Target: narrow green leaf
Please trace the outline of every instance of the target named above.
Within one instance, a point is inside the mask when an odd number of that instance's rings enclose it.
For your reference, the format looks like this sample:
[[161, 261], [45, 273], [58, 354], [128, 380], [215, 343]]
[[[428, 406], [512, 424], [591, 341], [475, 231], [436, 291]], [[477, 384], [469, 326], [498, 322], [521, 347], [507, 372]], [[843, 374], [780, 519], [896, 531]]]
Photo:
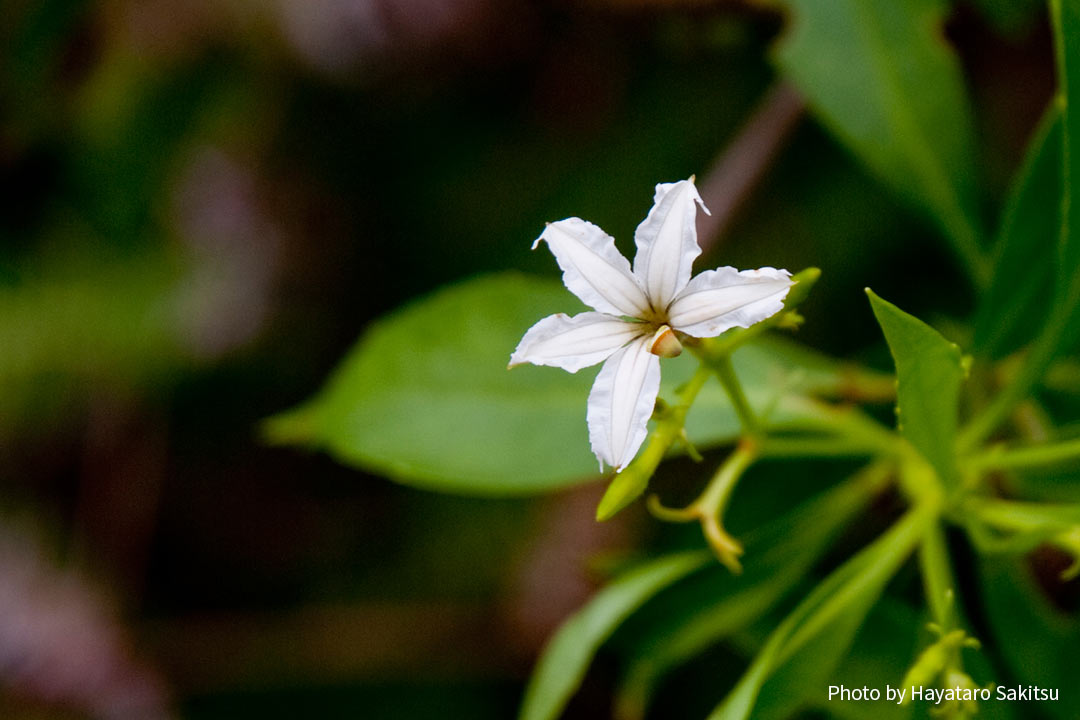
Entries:
[[791, 26], [776, 55], [783, 73], [804, 93], [813, 112], [869, 169], [917, 209], [936, 221], [979, 285], [987, 281], [989, 267], [983, 255], [973, 157], [973, 124], [959, 62], [943, 39], [944, 3], [933, 0], [786, 0], [792, 11]]
[[808, 572], [838, 533], [865, 504], [873, 490], [871, 485], [855, 480], [830, 490], [803, 504], [748, 539], [744, 574], [728, 577], [721, 595], [700, 606], [689, 616], [676, 618], [663, 626], [656, 636], [646, 639], [639, 648], [617, 692], [616, 715], [620, 720], [639, 720], [644, 717], [654, 690], [667, 672], [704, 651], [725, 637], [758, 619], [789, 593]]
[[[399, 481], [434, 490], [491, 495], [534, 493], [591, 479], [598, 474], [598, 463], [589, 448], [585, 417], [587, 397], [597, 369], [589, 367], [574, 375], [555, 368], [524, 366], [507, 371], [508, 356], [531, 324], [554, 312], [575, 312], [575, 299], [556, 281], [510, 273], [479, 278], [441, 290], [375, 322], [351, 351], [316, 398], [304, 406], [271, 419], [263, 430], [271, 442], [301, 445], [327, 451], [340, 462], [383, 474]], [[799, 417], [804, 405], [799, 392], [835, 392], [851, 380], [850, 370], [789, 342], [765, 338], [738, 350], [733, 361], [747, 384], [751, 401], [763, 406], [777, 400], [777, 419]], [[737, 436], [739, 423], [720, 387], [711, 382], [701, 393], [686, 421], [689, 438], [702, 449]], [[661, 397], [668, 397], [695, 372], [696, 361], [688, 354], [663, 362]]]
[[1080, 9], [1075, 2], [1050, 1], [1051, 24], [1054, 30], [1058, 80], [1058, 93], [1056, 99], [1062, 122], [1061, 224], [1057, 248], [1051, 311], [1030, 349], [1020, 370], [992, 401], [963, 431], [959, 445], [962, 450], [970, 450], [989, 436], [1008, 418], [1014, 407], [1034, 390], [1060, 351], [1075, 343], [1080, 332], [1080, 214], [1077, 210], [1078, 203], [1076, 178], [1080, 177], [1080, 153], [1074, 151], [1074, 146], [1080, 136], [1080, 113], [1074, 106], [1080, 103]]
[[1012, 188], [996, 241], [993, 282], [981, 300], [976, 318], [973, 345], [980, 353], [996, 359], [1011, 353], [1031, 340], [1039, 330], [1051, 307], [1052, 297], [1045, 291], [1053, 285], [1061, 220], [1062, 127], [1059, 109], [1053, 106], [1046, 114], [1031, 141], [1025, 159]]
[[[857, 635], [847, 655], [826, 681], [825, 692], [814, 692], [807, 698], [808, 705], [840, 720], [902, 720], [916, 715], [917, 704], [907, 703], [903, 705], [883, 702], [846, 702], [828, 699], [827, 685], [842, 685], [849, 688], [866, 687], [883, 689], [887, 685], [898, 686], [905, 667], [918, 652], [918, 630], [925, 622], [912, 607], [885, 594], [869, 613], [862, 629]], [[920, 712], [917, 717], [922, 718], [926, 715]]]
[[1057, 263], [1056, 301], [1068, 330], [1064, 332], [1058, 347], [1075, 342], [1076, 333], [1080, 330], [1080, 183], [1080, 150], [1077, 146], [1080, 141], [1080, 7], [1073, 1], [1051, 0], [1050, 5], [1055, 37], [1059, 88], [1058, 102], [1061, 109], [1063, 128], [1063, 161], [1062, 228], [1059, 241]]
[[[773, 632], [743, 677], [721, 705], [709, 716], [709, 720], [744, 720], [750, 717], [767, 681], [788, 663], [803, 673], [826, 674], [841, 661], [857, 630], [888, 582], [914, 548], [924, 530], [934, 517], [934, 509], [927, 507], [917, 507], [879, 538], [831, 574], [809, 594]], [[783, 692], [783, 685], [777, 684], [778, 691]]]
[[595, 653], [621, 622], [657, 593], [712, 561], [712, 555], [696, 551], [660, 558], [623, 575], [599, 593], [563, 625], [547, 645], [530, 680], [519, 716], [520, 720], [553, 720], [558, 717], [580, 684]]
[[899, 427], [902, 433], [924, 456], [946, 482], [954, 482], [956, 474], [956, 450], [957, 416], [960, 385], [966, 373], [960, 349], [926, 324], [866, 289], [873, 311], [884, 333], [897, 369], [898, 395], [897, 409]]

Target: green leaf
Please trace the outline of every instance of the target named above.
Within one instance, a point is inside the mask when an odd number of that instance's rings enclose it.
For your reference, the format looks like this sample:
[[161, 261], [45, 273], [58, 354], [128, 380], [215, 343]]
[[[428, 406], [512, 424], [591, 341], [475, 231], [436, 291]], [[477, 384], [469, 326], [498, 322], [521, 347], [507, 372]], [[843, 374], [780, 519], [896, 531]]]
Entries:
[[776, 56], [783, 73], [802, 91], [820, 121], [886, 184], [936, 222], [980, 285], [987, 279], [989, 268], [983, 256], [973, 155], [973, 122], [958, 60], [943, 39], [944, 3], [933, 0], [899, 0], [868, 2], [864, 0], [787, 0], [794, 17]]
[[981, 414], [975, 417], [962, 434], [959, 445], [962, 450], [969, 450], [984, 440], [1006, 420], [1014, 407], [1034, 390], [1059, 352], [1075, 342], [1080, 333], [1080, 258], [1080, 212], [1076, 212], [1080, 199], [1075, 181], [1080, 175], [1080, 153], [1073, 152], [1073, 145], [1080, 136], [1080, 113], [1073, 106], [1080, 102], [1080, 9], [1075, 2], [1050, 1], [1050, 12], [1054, 33], [1059, 87], [1056, 99], [1062, 122], [1061, 226], [1058, 240], [1051, 311], [1018, 372]]
[[[554, 312], [575, 312], [575, 298], [556, 281], [510, 273], [481, 277], [441, 290], [375, 322], [351, 351], [313, 402], [269, 420], [264, 431], [271, 442], [297, 444], [327, 451], [340, 462], [383, 474], [402, 482], [440, 491], [497, 495], [535, 493], [588, 480], [598, 474], [597, 462], [589, 448], [585, 417], [587, 397], [597, 370], [591, 367], [573, 375], [556, 368], [524, 366], [507, 371], [508, 356], [531, 324]], [[832, 392], [844, 387], [852, 370], [788, 342], [766, 339], [739, 350], [734, 359], [738, 371], [745, 376], [751, 401], [763, 407], [776, 401], [776, 419], [800, 418], [805, 406], [797, 392]], [[686, 421], [689, 438], [701, 448], [734, 438], [739, 432], [738, 420], [718, 383], [705, 386]], [[668, 397], [695, 372], [696, 361], [688, 354], [663, 363], [661, 397]]]
[[620, 623], [655, 594], [712, 561], [712, 554], [695, 551], [660, 558], [623, 575], [599, 593], [563, 625], [547, 645], [530, 680], [519, 716], [520, 720], [553, 720], [558, 717], [584, 677], [594, 654]]
[[572, 483], [597, 473], [597, 464], [588, 447], [584, 412], [591, 381], [588, 371], [572, 375], [556, 369], [527, 366], [507, 371], [508, 356], [531, 324], [548, 314], [573, 308], [574, 299], [557, 283], [514, 274], [479, 278], [438, 292], [377, 321], [349, 353], [312, 404], [270, 420], [266, 429], [270, 440], [306, 444], [327, 451], [342, 463], [376, 471], [403, 482], [448, 491], [505, 494], [544, 490]]
[[[869, 687], [883, 689], [887, 685], [897, 686], [905, 667], [917, 653], [918, 629], [924, 624], [918, 613], [908, 605], [885, 594], [867, 616], [862, 630], [855, 639], [847, 655], [826, 681], [826, 685], [840, 685], [851, 688]], [[817, 692], [809, 697], [809, 704], [841, 720], [902, 720], [916, 714], [917, 704], [907, 703], [903, 705], [883, 702], [846, 702], [828, 699], [827, 692]]]
[[1055, 33], [1059, 89], [1058, 103], [1061, 109], [1063, 128], [1063, 161], [1062, 228], [1059, 240], [1057, 262], [1056, 303], [1064, 323], [1069, 326], [1063, 334], [1058, 346], [1074, 342], [1080, 327], [1080, 204], [1080, 153], [1077, 148], [1080, 137], [1080, 7], [1076, 3], [1052, 0], [1050, 4], [1052, 22]]
[[768, 693], [789, 693], [788, 683], [799, 677], [812, 678], [820, 691], [820, 683], [842, 659], [856, 632], [888, 582], [911, 552], [935, 514], [934, 508], [924, 506], [915, 508], [883, 535], [831, 574], [809, 594], [773, 632], [743, 677], [721, 705], [709, 716], [709, 720], [744, 720], [750, 717], [760, 696], [766, 697], [765, 685], [775, 675], [786, 680], [771, 684]]
[[997, 32], [1015, 40], [1028, 36], [1034, 24], [1038, 22], [1044, 9], [1044, 4], [1038, 0], [975, 0], [974, 4], [985, 18], [994, 28]]
[[979, 572], [987, 620], [1002, 658], [1019, 684], [1061, 689], [1060, 702], [1040, 703], [1040, 708], [1048, 717], [1072, 720], [1080, 716], [1080, 694], [1065, 690], [1075, 686], [1076, 669], [1080, 663], [1080, 620], [1064, 613], [1052, 605], [1039, 588], [1027, 563], [1022, 560], [1006, 561], [997, 556], [980, 560]]
[[59, 418], [72, 413], [82, 401], [108, 388], [163, 387], [173, 383], [178, 372], [194, 365], [190, 345], [178, 328], [178, 320], [190, 320], [190, 309], [182, 305], [186, 265], [152, 252], [123, 256], [80, 249], [79, 242], [95, 248], [82, 234], [77, 238], [59, 234], [51, 238], [58, 250], [37, 256], [32, 266], [19, 270], [20, 281], [0, 284], [0, 424], [0, 436], [34, 427], [49, 427]]
[[884, 333], [897, 369], [898, 395], [897, 410], [899, 427], [902, 433], [931, 464], [944, 481], [953, 482], [956, 475], [956, 451], [957, 415], [960, 386], [966, 372], [960, 349], [926, 324], [866, 289], [873, 311]]
[[1011, 353], [1032, 339], [1050, 310], [1051, 297], [1045, 290], [1053, 285], [1061, 218], [1062, 128], [1060, 111], [1054, 106], [1048, 111], [1031, 141], [1025, 160], [1012, 188], [995, 245], [994, 280], [981, 300], [976, 318], [973, 345], [979, 352], [995, 359]]
[[640, 645], [617, 692], [616, 715], [620, 720], [639, 720], [644, 717], [653, 692], [668, 671], [706, 650], [715, 643], [759, 618], [790, 592], [809, 571], [838, 533], [865, 504], [873, 490], [870, 484], [853, 481], [828, 491], [800, 506], [748, 539], [744, 574], [728, 577], [719, 596], [706, 603], [698, 602], [693, 613], [664, 624], [660, 631]]

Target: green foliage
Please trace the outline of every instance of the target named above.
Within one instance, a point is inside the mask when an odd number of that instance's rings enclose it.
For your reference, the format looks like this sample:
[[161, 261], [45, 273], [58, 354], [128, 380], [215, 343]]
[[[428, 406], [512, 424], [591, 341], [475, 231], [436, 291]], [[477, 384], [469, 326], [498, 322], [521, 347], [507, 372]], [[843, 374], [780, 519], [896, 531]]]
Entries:
[[1029, 31], [1038, 20], [1044, 4], [1038, 0], [975, 0], [975, 5], [989, 22], [993, 23], [1003, 34], [1017, 36]]
[[1050, 717], [1060, 720], [1070, 720], [1080, 716], [1080, 695], [1064, 690], [1073, 687], [1080, 658], [1080, 622], [1074, 613], [1069, 614], [1054, 606], [1037, 584], [1028, 565], [1020, 560], [1009, 561], [991, 556], [980, 561], [978, 566], [987, 619], [996, 638], [1005, 664], [1020, 684], [1062, 689], [1059, 703], [1041, 703], [1039, 708]]
[[594, 597], [590, 602], [563, 625], [546, 647], [528, 686], [520, 715], [520, 720], [555, 720], [581, 682], [596, 651], [622, 621], [651, 597], [673, 583], [711, 562], [710, 555], [702, 552], [688, 552], [654, 560], [623, 575]]
[[897, 368], [898, 398], [897, 404], [898, 424], [901, 431], [924, 456], [945, 481], [952, 482], [956, 476], [955, 451], [959, 392], [965, 373], [964, 362], [958, 346], [946, 340], [934, 329], [866, 289], [873, 311], [884, 333]]
[[973, 345], [977, 351], [999, 359], [1031, 340], [1040, 328], [1053, 300], [1045, 290], [1054, 283], [1054, 272], [1061, 221], [1062, 128], [1060, 112], [1054, 107], [1046, 115], [1030, 143], [1024, 163], [1018, 173], [1003, 215], [995, 246], [994, 280], [981, 300], [975, 322]]
[[[906, 603], [887, 595], [873, 607], [845, 658], [835, 669], [827, 684], [861, 687], [882, 688], [888, 685], [896, 686], [898, 681], [897, 672], [915, 655], [917, 636], [912, 630], [920, 625], [920, 614]], [[811, 704], [841, 720], [899, 720], [912, 717], [932, 717], [927, 713], [917, 713], [918, 706], [911, 703], [899, 704], [883, 702], [829, 702], [826, 695], [815, 693], [816, 697], [810, 698]]]
[[584, 432], [584, 403], [591, 381], [587, 372], [570, 375], [560, 370], [527, 366], [508, 371], [506, 367], [510, 352], [529, 325], [541, 316], [569, 308], [565, 289], [556, 283], [511, 274], [479, 279], [441, 291], [377, 322], [356, 345], [312, 404], [270, 421], [266, 432], [275, 441], [299, 442], [326, 449], [342, 462], [383, 472], [405, 482], [442, 490], [507, 494], [542, 490], [572, 483], [597, 472]]
[[637, 720], [644, 717], [653, 692], [666, 673], [766, 614], [806, 576], [840, 531], [866, 503], [874, 487], [854, 480], [826, 492], [802, 505], [764, 528], [747, 542], [746, 570], [743, 574], [728, 578], [720, 593], [704, 602], [697, 598], [690, 613], [670, 619], [637, 647], [617, 696], [616, 715], [621, 720]]
[[1063, 169], [1062, 226], [1057, 258], [1055, 308], [1072, 332], [1063, 332], [1058, 346], [1074, 342], [1072, 334], [1080, 328], [1080, 233], [1080, 186], [1080, 153], [1077, 146], [1080, 141], [1080, 8], [1074, 3], [1054, 0], [1050, 3], [1052, 22], [1055, 30], [1059, 87], [1058, 101], [1061, 109], [1064, 132], [1063, 141]]
[[182, 274], [162, 256], [147, 255], [107, 260], [69, 252], [48, 259], [33, 270], [23, 272], [17, 282], [0, 285], [0, 392], [5, 410], [0, 416], [0, 433], [13, 429], [9, 425], [25, 424], [34, 426], [68, 412], [81, 400], [105, 388], [121, 388], [129, 384], [148, 385], [193, 362], [192, 354], [185, 348], [180, 330]]
[[1080, 325], [1080, 214], [1076, 211], [1078, 198], [1074, 180], [1080, 176], [1080, 155], [1072, 150], [1080, 133], [1080, 115], [1073, 106], [1080, 101], [1080, 9], [1074, 3], [1050, 2], [1052, 24], [1054, 29], [1057, 67], [1059, 85], [1056, 100], [1062, 123], [1062, 152], [1060, 222], [1050, 311], [1019, 372], [985, 410], [973, 421], [960, 437], [960, 448], [967, 449], [986, 438], [1004, 422], [1013, 408], [1036, 388], [1053, 361], [1061, 351], [1073, 345]]
[[811, 691], [819, 691], [823, 681], [842, 660], [861, 624], [893, 575], [908, 556], [933, 517], [933, 510], [923, 507], [914, 509], [901, 521], [834, 572], [813, 590], [771, 634], [752, 664], [728, 697], [710, 716], [709, 720], [741, 720], [752, 717], [759, 699], [766, 707], [773, 703], [787, 703]]
[[983, 257], [977, 188], [975, 184], [973, 126], [959, 62], [941, 36], [945, 4], [936, 0], [896, 0], [892, 2], [866, 2], [862, 0], [787, 0], [794, 19], [776, 56], [783, 72], [804, 93], [817, 117], [880, 179], [938, 224], [978, 283], [986, 282], [989, 269]]
[[[352, 350], [315, 401], [269, 421], [265, 429], [270, 440], [325, 449], [342, 462], [380, 472], [406, 483], [443, 491], [500, 495], [537, 492], [586, 480], [598, 473], [585, 433], [585, 405], [595, 370], [587, 369], [572, 376], [559, 369], [524, 366], [506, 371], [509, 354], [529, 326], [545, 315], [566, 310], [573, 301], [560, 283], [514, 274], [481, 277], [443, 290], [377, 322]], [[851, 379], [850, 371], [791, 343], [770, 339], [740, 349], [733, 357], [753, 404], [772, 409], [771, 419], [779, 425], [805, 416], [802, 392], [835, 392]], [[721, 387], [705, 386], [686, 419], [689, 439], [702, 448], [737, 437], [740, 423]], [[661, 397], [669, 397], [692, 376], [696, 365], [689, 353], [664, 363]]]

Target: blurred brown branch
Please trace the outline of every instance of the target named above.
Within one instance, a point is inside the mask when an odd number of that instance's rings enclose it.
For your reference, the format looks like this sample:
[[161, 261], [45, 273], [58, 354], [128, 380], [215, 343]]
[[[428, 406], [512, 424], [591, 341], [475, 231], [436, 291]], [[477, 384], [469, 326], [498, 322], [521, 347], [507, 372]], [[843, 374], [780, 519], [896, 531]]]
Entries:
[[798, 124], [805, 109], [805, 102], [796, 89], [785, 82], [778, 82], [769, 91], [735, 137], [719, 155], [699, 186], [700, 193], [712, 216], [698, 214], [698, 235], [703, 254], [712, 250], [732, 223], [740, 208], [746, 203]]

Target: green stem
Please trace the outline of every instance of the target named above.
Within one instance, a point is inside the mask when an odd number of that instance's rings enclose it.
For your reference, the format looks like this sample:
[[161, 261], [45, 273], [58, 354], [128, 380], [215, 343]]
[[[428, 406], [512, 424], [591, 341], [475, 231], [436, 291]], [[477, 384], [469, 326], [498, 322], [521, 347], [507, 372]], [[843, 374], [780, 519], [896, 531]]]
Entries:
[[676, 509], [664, 507], [655, 495], [649, 498], [648, 507], [651, 513], [659, 519], [671, 522], [687, 522], [696, 520], [700, 523], [706, 539], [720, 561], [734, 573], [742, 572], [738, 557], [743, 551], [742, 545], [724, 529], [722, 520], [725, 508], [739, 480], [758, 455], [759, 447], [754, 441], [743, 440], [719, 468], [700, 496], [686, 508]]
[[970, 422], [960, 433], [958, 447], [961, 452], [969, 451], [983, 442], [1005, 421], [1018, 403], [1028, 397], [1053, 360], [1068, 323], [1068, 314], [1061, 305], [1057, 307], [1051, 317], [1033, 346], [1020, 370], [983, 411]]
[[758, 436], [761, 432], [761, 425], [747, 399], [741, 384], [735, 372], [730, 356], [725, 354], [716, 358], [712, 364], [714, 370], [724, 389], [732, 403], [743, 429], [744, 433], [751, 436]]
[[735, 450], [720, 467], [702, 495], [695, 503], [705, 513], [716, 516], [722, 513], [738, 481], [756, 457], [758, 453], [756, 444], [749, 442], [743, 442], [738, 445]]
[[1026, 468], [1035, 468], [1080, 461], [1080, 438], [1059, 443], [1010, 449], [998, 447], [981, 454], [970, 457], [967, 462], [972, 469], [979, 471]]
[[871, 417], [854, 407], [838, 407], [810, 399], [804, 399], [804, 417], [796, 422], [784, 424], [783, 429], [793, 431], [800, 430], [826, 433], [855, 447], [859, 447], [877, 454], [896, 456], [908, 453], [908, 447], [897, 433], [879, 423]]
[[970, 500], [962, 509], [966, 514], [1000, 530], [1015, 532], [1026, 532], [1053, 529], [1059, 530], [1080, 524], [1080, 506], [1075, 505], [1016, 501], [983, 498]]
[[762, 440], [761, 455], [764, 458], [845, 458], [877, 455], [881, 451], [877, 444], [863, 442], [853, 437], [809, 437], [781, 438], [769, 437]]
[[671, 408], [657, 423], [644, 450], [621, 472], [613, 478], [598, 507], [596, 517], [600, 521], [608, 519], [644, 492], [652, 475], [671, 447], [682, 436], [687, 412], [711, 374], [710, 368], [703, 364], [696, 371], [690, 380], [679, 392], [679, 404]]
[[953, 610], [955, 584], [947, 549], [943, 528], [939, 522], [928, 527], [924, 534], [919, 547], [919, 562], [927, 602], [935, 621], [944, 633], [952, 628], [954, 615]]

